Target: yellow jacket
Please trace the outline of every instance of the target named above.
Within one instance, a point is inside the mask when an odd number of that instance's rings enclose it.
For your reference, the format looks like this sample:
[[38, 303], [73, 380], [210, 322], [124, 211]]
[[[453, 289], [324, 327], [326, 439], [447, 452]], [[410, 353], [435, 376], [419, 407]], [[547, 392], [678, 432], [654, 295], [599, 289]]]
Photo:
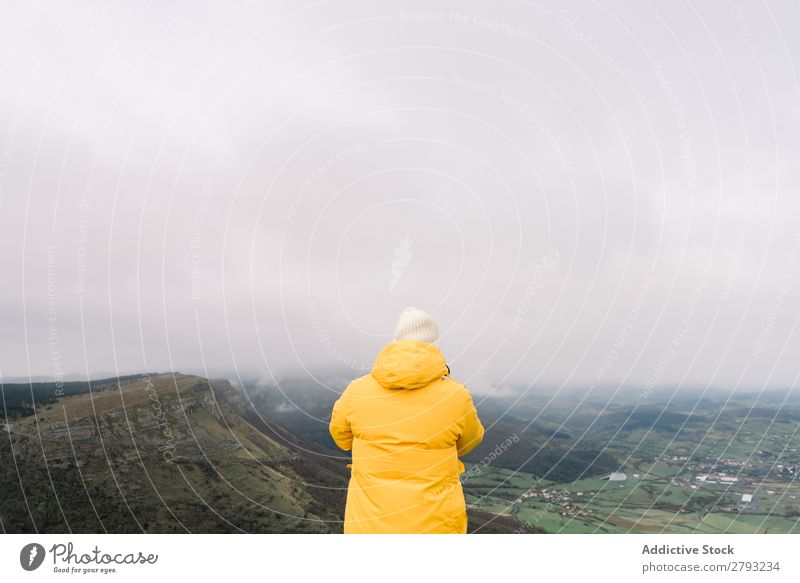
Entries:
[[449, 369], [439, 349], [432, 344], [414, 340], [400, 340], [388, 344], [379, 353], [369, 374], [352, 381], [334, 405], [329, 430], [337, 445], [344, 450], [352, 450], [351, 476], [347, 496], [344, 527], [344, 533], [465, 533], [467, 529], [466, 507], [460, 479], [464, 466], [459, 458], [481, 443], [484, 431], [468, 389], [449, 377]]

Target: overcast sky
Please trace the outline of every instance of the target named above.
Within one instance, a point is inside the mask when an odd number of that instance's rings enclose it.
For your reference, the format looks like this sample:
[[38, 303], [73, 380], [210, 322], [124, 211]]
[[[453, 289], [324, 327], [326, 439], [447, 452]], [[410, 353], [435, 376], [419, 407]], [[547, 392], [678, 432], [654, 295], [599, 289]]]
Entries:
[[0, 373], [4, 378], [160, 370], [224, 369], [265, 376], [306, 369], [311, 377], [338, 366], [354, 377], [365, 373], [406, 305], [421, 307], [435, 316], [453, 375], [480, 394], [520, 382], [571, 386], [616, 383], [656, 389], [682, 384], [756, 388], [790, 386], [798, 376], [800, 293], [800, 47], [798, 2], [736, 3], [526, 2], [422, 2], [104, 2], [4, 3], [0, 31]]

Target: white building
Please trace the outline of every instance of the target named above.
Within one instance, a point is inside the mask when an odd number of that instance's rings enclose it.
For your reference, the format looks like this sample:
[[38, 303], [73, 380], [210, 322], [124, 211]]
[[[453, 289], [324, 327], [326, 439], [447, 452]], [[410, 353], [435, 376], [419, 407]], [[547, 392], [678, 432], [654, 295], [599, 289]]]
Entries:
[[627, 479], [627, 475], [623, 472], [613, 472], [608, 475], [601, 478], [602, 479], [607, 479], [610, 481], [623, 481]]

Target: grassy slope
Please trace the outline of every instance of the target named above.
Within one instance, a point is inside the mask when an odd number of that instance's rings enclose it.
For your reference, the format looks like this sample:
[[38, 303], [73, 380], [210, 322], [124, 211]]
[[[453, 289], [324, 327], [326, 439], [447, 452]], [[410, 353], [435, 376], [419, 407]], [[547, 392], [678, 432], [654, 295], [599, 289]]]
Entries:
[[[294, 445], [299, 441], [280, 428], [270, 427], [251, 414], [243, 397], [224, 380], [211, 383], [198, 377], [166, 374], [152, 377], [152, 391], [144, 378], [113, 389], [71, 396], [38, 410], [37, 415], [13, 420], [11, 432], [0, 434], [0, 482], [6, 495], [0, 501], [0, 518], [7, 532], [142, 532], [334, 532], [340, 530], [346, 480], [344, 464], [305, 454]], [[160, 426], [157, 406], [165, 413]]]

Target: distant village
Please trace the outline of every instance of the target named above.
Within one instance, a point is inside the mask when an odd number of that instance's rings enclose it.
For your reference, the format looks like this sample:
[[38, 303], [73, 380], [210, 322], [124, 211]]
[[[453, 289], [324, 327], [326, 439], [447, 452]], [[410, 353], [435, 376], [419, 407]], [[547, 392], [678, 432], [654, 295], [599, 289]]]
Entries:
[[[662, 455], [653, 461], [658, 461], [684, 463], [686, 478], [670, 478], [668, 485], [695, 490], [713, 485], [723, 485], [731, 495], [735, 495], [738, 503], [734, 506], [720, 506], [720, 510], [729, 512], [749, 509], [756, 510], [761, 494], [773, 495], [782, 493], [773, 489], [764, 489], [760, 485], [768, 474], [770, 484], [777, 482], [793, 483], [800, 472], [800, 464], [770, 464], [760, 460], [756, 462], [742, 462], [729, 458], [705, 462], [691, 463], [688, 455]], [[582, 503], [582, 499], [593, 492], [576, 491], [572, 492], [562, 488], [552, 487], [550, 488], [532, 488], [521, 495], [516, 502], [522, 502], [531, 498], [538, 499], [552, 505], [561, 517], [591, 517], [586, 503]], [[629, 476], [623, 472], [612, 472], [598, 478], [612, 482], [626, 482]], [[797, 499], [797, 495], [789, 494], [787, 499]], [[641, 474], [635, 473], [631, 477], [638, 480]], [[766, 455], [763, 451], [758, 450], [757, 454]]]

